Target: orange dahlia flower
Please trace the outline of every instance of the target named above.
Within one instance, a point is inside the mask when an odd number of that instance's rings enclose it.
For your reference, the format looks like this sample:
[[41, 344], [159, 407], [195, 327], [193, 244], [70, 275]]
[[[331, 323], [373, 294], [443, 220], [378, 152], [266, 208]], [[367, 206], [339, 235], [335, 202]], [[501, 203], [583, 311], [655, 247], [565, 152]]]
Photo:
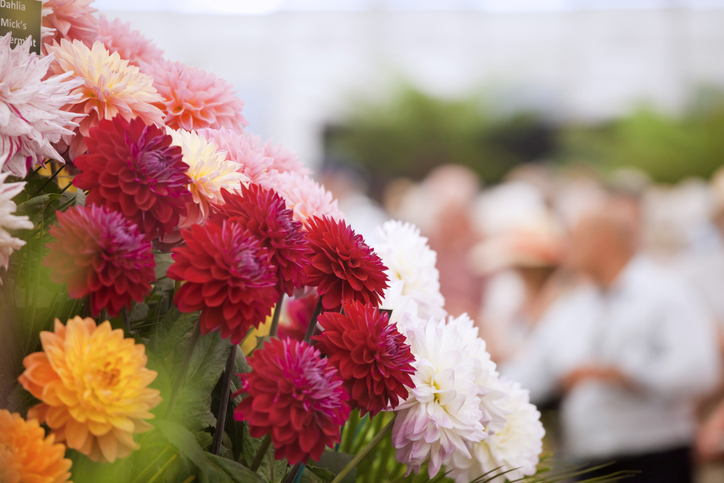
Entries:
[[145, 346], [129, 338], [125, 339], [121, 329], [112, 330], [108, 321], [96, 326], [94, 319], [76, 317], [69, 320], [66, 327], [56, 318], [54, 332], [43, 331], [40, 336], [44, 351], [28, 355], [23, 362], [26, 369], [19, 379], [22, 386], [43, 402], [30, 409], [28, 415], [48, 425], [58, 441], [65, 441], [67, 446], [85, 454], [93, 461], [111, 462], [129, 455], [137, 446], [133, 439], [133, 433], [143, 432], [153, 427], [143, 420], [155, 417], [149, 411], [161, 402], [159, 391], [147, 387], [156, 377], [157, 373], [146, 368]]
[[46, 438], [44, 429], [40, 427], [38, 421], [33, 419], [26, 421], [17, 413], [11, 413], [6, 410], [0, 410], [0, 481], [4, 483], [21, 483], [25, 482], [60, 483], [69, 482], [71, 461], [65, 458], [65, 445], [55, 443], [55, 436], [51, 435]]

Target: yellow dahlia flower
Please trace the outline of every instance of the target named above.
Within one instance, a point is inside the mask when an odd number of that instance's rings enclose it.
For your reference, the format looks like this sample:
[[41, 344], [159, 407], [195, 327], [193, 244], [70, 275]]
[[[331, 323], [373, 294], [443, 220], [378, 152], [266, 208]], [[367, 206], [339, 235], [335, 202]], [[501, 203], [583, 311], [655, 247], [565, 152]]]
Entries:
[[97, 126], [99, 121], [120, 115], [128, 121], [138, 116], [148, 124], [154, 123], [162, 126], [164, 115], [153, 103], [160, 103], [162, 99], [153, 86], [153, 78], [140, 72], [137, 66], [131, 65], [116, 52], [111, 54], [101, 42], [96, 41], [91, 49], [78, 39], [72, 42], [63, 39], [60, 44], [53, 44], [48, 51], [55, 54], [55, 59], [50, 68], [55, 75], [73, 71], [73, 78], [82, 79], [84, 83], [70, 93], [81, 94], [81, 98], [63, 109], [86, 116], [79, 121], [80, 125], [78, 132], [83, 136], [75, 135], [70, 146], [70, 154], [71, 159], [88, 151], [83, 138], [87, 137], [91, 128]]
[[66, 448], [63, 444], [55, 443], [55, 436], [51, 434], [46, 439], [44, 429], [40, 426], [37, 420], [32, 419], [25, 421], [18, 413], [11, 413], [6, 410], [0, 410], [0, 482], [7, 483], [23, 483], [27, 482], [48, 483], [70, 483], [70, 469], [72, 462], [64, 457]]
[[189, 187], [193, 200], [188, 206], [188, 215], [181, 220], [180, 227], [186, 227], [204, 223], [210, 214], [211, 204], [224, 204], [224, 200], [221, 194], [221, 190], [240, 191], [242, 182], [248, 186], [250, 180], [248, 176], [243, 173], [243, 166], [238, 162], [226, 159], [226, 152], [219, 150], [214, 141], [206, 139], [193, 131], [167, 129], [167, 133], [172, 136], [173, 144], [182, 147], [183, 160], [189, 167], [187, 174], [191, 179]]
[[129, 455], [137, 446], [133, 439], [133, 433], [143, 432], [153, 427], [143, 420], [153, 418], [149, 411], [161, 402], [159, 391], [147, 387], [156, 377], [157, 373], [146, 368], [145, 346], [129, 338], [125, 339], [121, 329], [112, 330], [108, 321], [96, 326], [94, 319], [76, 317], [69, 320], [66, 326], [56, 319], [54, 332], [41, 332], [43, 351], [28, 355], [23, 362], [26, 369], [19, 379], [22, 386], [43, 402], [30, 409], [28, 415], [48, 425], [58, 441], [65, 441], [67, 446], [85, 454], [93, 461], [111, 462]]

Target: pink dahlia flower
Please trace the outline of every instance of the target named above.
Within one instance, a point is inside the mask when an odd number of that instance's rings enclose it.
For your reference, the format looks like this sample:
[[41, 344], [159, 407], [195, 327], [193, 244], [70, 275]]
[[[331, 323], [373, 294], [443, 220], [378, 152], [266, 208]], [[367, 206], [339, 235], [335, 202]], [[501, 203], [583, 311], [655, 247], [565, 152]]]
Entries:
[[244, 103], [237, 98], [230, 83], [214, 74], [195, 67], [188, 66], [180, 62], [173, 62], [166, 60], [161, 60], [152, 64], [142, 64], [142, 69], [153, 77], [153, 84], [163, 98], [159, 105], [164, 112], [166, 125], [173, 129], [196, 130], [206, 128], [218, 129], [223, 128], [242, 130], [248, 123], [241, 113]]
[[332, 194], [308, 176], [293, 172], [287, 172], [278, 174], [276, 191], [285, 199], [288, 208], [293, 210], [295, 219], [306, 224], [307, 219], [315, 216], [319, 217], [326, 216], [339, 220], [343, 218], [342, 213], [339, 211], [337, 201], [333, 199]]
[[219, 129], [201, 129], [197, 132], [201, 137], [214, 142], [220, 151], [225, 151], [227, 160], [235, 162], [240, 165], [239, 171], [248, 177], [251, 182], [259, 185], [267, 189], [275, 188], [277, 172], [272, 169], [272, 158], [268, 157], [260, 145], [258, 137], [247, 133], [234, 131], [224, 128]]
[[79, 100], [67, 105], [66, 110], [85, 116], [80, 122], [79, 132], [82, 136], [75, 136], [72, 141], [69, 154], [71, 159], [88, 151], [84, 140], [90, 133], [90, 128], [97, 126], [100, 119], [113, 119], [117, 114], [128, 120], [139, 116], [147, 124], [162, 124], [164, 114], [152, 104], [162, 100], [152, 85], [153, 81], [151, 77], [141, 73], [138, 67], [131, 65], [117, 53], [110, 54], [101, 42], [95, 42], [91, 49], [79, 41], [69, 42], [63, 39], [59, 45], [55, 44], [48, 49], [57, 57], [50, 67], [54, 73], [73, 72], [73, 77], [82, 80], [82, 84], [71, 93], [81, 95]]
[[100, 15], [98, 29], [98, 41], [102, 42], [111, 53], [118, 52], [122, 59], [128, 60], [130, 64], [138, 66], [141, 62], [152, 63], [160, 61], [163, 56], [163, 51], [156, 46], [154, 42], [150, 41], [137, 30], [132, 30], [129, 22], [123, 23], [118, 19], [114, 19], [111, 23], [105, 15]]
[[70, 41], [78, 40], [90, 47], [97, 38], [98, 21], [93, 14], [98, 10], [90, 6], [94, 0], [43, 0], [42, 17], [42, 26], [46, 29], [54, 29], [51, 35], [43, 36], [44, 49], [49, 49], [53, 43], [58, 43], [63, 39]]
[[61, 155], [51, 145], [60, 141], [62, 136], [69, 136], [73, 133], [72, 129], [78, 126], [73, 120], [78, 115], [61, 110], [63, 106], [78, 99], [79, 95], [70, 95], [70, 91], [81, 84], [81, 80], [68, 80], [70, 73], [44, 79], [53, 56], [40, 57], [36, 54], [29, 54], [30, 44], [26, 42], [12, 50], [11, 46], [11, 33], [0, 38], [0, 170], [8, 170], [16, 176], [23, 177], [27, 174], [28, 169], [38, 164], [43, 164], [48, 157], [63, 162]]
[[263, 145], [264, 155], [272, 159], [271, 168], [276, 170], [280, 173], [287, 172], [295, 172], [304, 175], [310, 175], [311, 171], [299, 161], [298, 156], [285, 148], [282, 144], [274, 145], [270, 139]]
[[260, 437], [270, 434], [275, 449], [274, 454], [275, 459], [286, 458], [290, 464], [306, 463], [309, 458], [318, 461], [325, 447], [340, 442], [340, 428], [349, 417], [350, 409], [346, 401], [349, 397], [342, 387], [343, 382], [334, 366], [320, 356], [320, 352], [305, 342], [288, 339], [272, 339], [262, 348], [255, 351], [249, 359], [252, 372], [239, 375], [242, 381], [241, 389], [234, 395], [245, 393], [249, 395], [235, 408], [234, 419], [248, 422], [251, 436]]
[[125, 220], [121, 214], [97, 206], [87, 207], [74, 207], [65, 212], [57, 212], [58, 225], [49, 228], [53, 241], [47, 245], [50, 251], [42, 264], [52, 268], [50, 280], [57, 283], [67, 283], [69, 296], [76, 299], [90, 295], [92, 313], [96, 317], [105, 306], [110, 317], [117, 315], [124, 306], [131, 308], [133, 299], [140, 303], [151, 290], [151, 282], [155, 280], [154, 268], [155, 264], [150, 242], [138, 231], [136, 226]]

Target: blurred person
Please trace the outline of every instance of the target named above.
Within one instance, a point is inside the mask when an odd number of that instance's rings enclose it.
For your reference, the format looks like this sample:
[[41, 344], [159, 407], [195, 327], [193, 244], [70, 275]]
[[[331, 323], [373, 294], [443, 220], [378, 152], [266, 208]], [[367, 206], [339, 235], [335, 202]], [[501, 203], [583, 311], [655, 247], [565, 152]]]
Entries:
[[487, 277], [480, 320], [482, 324], [483, 335], [495, 361], [508, 360], [524, 347], [531, 330], [555, 299], [561, 288], [556, 273], [562, 259], [564, 242], [562, 234], [550, 216], [534, 218], [519, 226], [481, 242], [472, 249], [470, 259], [471, 267], [478, 273]]
[[529, 388], [533, 402], [540, 403], [557, 395], [562, 398], [561, 415], [563, 445], [571, 459], [596, 465], [615, 461], [611, 466], [583, 475], [583, 479], [624, 470], [639, 470], [639, 474], [627, 481], [642, 483], [686, 483], [690, 481], [692, 468], [690, 452], [696, 429], [694, 404], [698, 396], [711, 389], [720, 376], [720, 363], [711, 319], [699, 299], [681, 278], [637, 253], [635, 220], [627, 206], [611, 200], [600, 208], [580, 219], [573, 230], [566, 264], [588, 278], [585, 284], [562, 297], [554, 304], [535, 329], [528, 351], [501, 369], [504, 374]]

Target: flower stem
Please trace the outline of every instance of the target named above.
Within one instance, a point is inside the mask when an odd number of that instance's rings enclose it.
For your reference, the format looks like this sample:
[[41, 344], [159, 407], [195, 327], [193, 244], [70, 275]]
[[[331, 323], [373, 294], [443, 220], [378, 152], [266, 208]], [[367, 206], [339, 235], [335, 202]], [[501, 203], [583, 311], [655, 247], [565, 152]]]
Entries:
[[64, 164], [63, 166], [54, 173], [52, 175], [31, 197], [32, 198], [33, 198], [43, 191], [44, 188], [50, 183], [62, 172], [66, 165]]
[[180, 391], [182, 385], [185, 380], [192, 355], [200, 336], [200, 320], [196, 325], [188, 344], [179, 372], [172, 388], [171, 397], [169, 401], [169, 405], [166, 412], [166, 418], [168, 418], [172, 411], [177, 401]]
[[291, 469], [286, 478], [284, 483], [298, 483], [304, 470], [304, 464], [298, 461]]
[[122, 315], [127, 333], [128, 336], [132, 335], [131, 334], [130, 315], [129, 310], [127, 306], [122, 307]]
[[230, 397], [229, 393], [230, 389], [231, 378], [234, 368], [237, 346], [236, 344], [232, 344], [231, 350], [229, 356], [223, 376], [219, 408], [217, 418], [217, 422], [212, 445], [212, 453], [219, 456], [223, 437], [228, 404]]
[[395, 418], [393, 417], [387, 425], [363, 448], [358, 452], [355, 456], [342, 470], [332, 481], [332, 483], [340, 483], [347, 474], [359, 464], [359, 463], [391, 430], [393, 426]]
[[266, 434], [259, 447], [256, 452], [255, 457], [250, 467], [249, 467], [251, 471], [256, 472], [258, 469], [271, 444], [271, 434]]
[[278, 326], [284, 298], [284, 292], [282, 292], [280, 296], [277, 304], [275, 308], [271, 325], [269, 335], [271, 337], [275, 337], [277, 334]]
[[309, 325], [305, 334], [304, 341], [310, 343], [312, 335], [313, 335], [316, 328], [317, 323], [317, 319], [322, 310], [322, 297], [320, 296], [311, 317]]

